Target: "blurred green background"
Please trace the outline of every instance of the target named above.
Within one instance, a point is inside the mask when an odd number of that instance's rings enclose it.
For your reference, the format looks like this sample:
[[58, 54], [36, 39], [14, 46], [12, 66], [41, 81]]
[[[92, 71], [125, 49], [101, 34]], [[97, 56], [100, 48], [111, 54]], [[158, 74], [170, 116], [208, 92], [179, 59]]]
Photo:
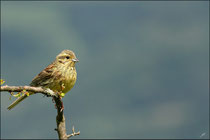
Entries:
[[[5, 79], [7, 85], [28, 85], [35, 76], [54, 60], [56, 55], [65, 49], [73, 50], [80, 61], [76, 66], [78, 74], [78, 78], [75, 86], [64, 98], [65, 114], [67, 125], [67, 130], [70, 134], [72, 126], [81, 131], [81, 135], [73, 138], [183, 138], [209, 138], [209, 28], [208, 1], [198, 2], [194, 1], [178, 2], [167, 1], [133, 2], [83, 2], [58, 2], [7, 2], [3, 1], [1, 5], [1, 78]], [[6, 109], [11, 102], [8, 93], [4, 92], [1, 95], [1, 138], [5, 139], [14, 138], [57, 138], [56, 127], [56, 110], [50, 98], [44, 97], [40, 94], [34, 95], [20, 104], [12, 112]]]

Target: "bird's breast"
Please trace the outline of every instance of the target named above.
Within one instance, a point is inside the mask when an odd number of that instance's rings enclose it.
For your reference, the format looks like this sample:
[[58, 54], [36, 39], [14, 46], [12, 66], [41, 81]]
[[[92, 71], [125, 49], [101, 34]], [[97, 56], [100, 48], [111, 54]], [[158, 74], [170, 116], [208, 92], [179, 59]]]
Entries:
[[67, 71], [66, 72], [64, 76], [64, 81], [62, 82], [64, 86], [64, 89], [61, 91], [64, 93], [66, 93], [73, 88], [73, 87], [76, 82], [77, 75], [76, 70], [77, 69], [73, 68]]

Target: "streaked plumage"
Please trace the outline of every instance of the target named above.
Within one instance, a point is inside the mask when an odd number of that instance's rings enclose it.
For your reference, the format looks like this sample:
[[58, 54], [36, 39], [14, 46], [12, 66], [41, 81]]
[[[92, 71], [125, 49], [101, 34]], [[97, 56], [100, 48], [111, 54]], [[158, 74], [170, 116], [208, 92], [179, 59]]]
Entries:
[[[64, 50], [58, 55], [57, 55], [56, 59], [34, 78], [31, 83], [30, 86], [39, 87], [48, 88], [54, 91], [55, 92], [59, 92], [66, 93], [73, 88], [74, 85], [76, 81], [77, 75], [75, 65], [75, 63], [79, 61], [78, 60], [75, 55], [73, 51], [69, 50]], [[27, 95], [23, 95], [14, 101], [8, 108], [10, 110], [27, 97], [29, 97]], [[34, 93], [30, 92], [30, 96], [31, 95]]]

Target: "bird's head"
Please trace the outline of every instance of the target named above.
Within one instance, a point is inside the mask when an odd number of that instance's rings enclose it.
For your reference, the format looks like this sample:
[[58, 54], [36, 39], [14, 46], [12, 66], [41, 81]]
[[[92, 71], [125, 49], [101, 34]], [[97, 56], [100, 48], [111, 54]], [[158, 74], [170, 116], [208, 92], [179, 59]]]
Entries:
[[70, 50], [63, 50], [61, 53], [56, 56], [56, 61], [59, 63], [70, 66], [74, 66], [76, 62], [80, 61], [76, 58], [76, 57], [74, 52]]

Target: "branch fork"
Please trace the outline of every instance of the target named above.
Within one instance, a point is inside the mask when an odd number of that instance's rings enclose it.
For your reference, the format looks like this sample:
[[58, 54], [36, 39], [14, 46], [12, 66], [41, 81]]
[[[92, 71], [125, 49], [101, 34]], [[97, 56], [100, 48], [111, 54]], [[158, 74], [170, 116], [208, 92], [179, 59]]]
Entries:
[[80, 134], [80, 130], [79, 132], [75, 132], [74, 127], [73, 125], [72, 130], [72, 134], [67, 135], [66, 132], [65, 119], [63, 111], [64, 111], [63, 103], [61, 97], [56, 93], [49, 89], [45, 89], [41, 87], [22, 86], [11, 86], [5, 85], [7, 86], [0, 86], [0, 92], [5, 91], [10, 92], [8, 93], [17, 92], [28, 91], [35, 93], [40, 93], [46, 95], [48, 97], [52, 97], [56, 104], [57, 111], [57, 115], [56, 119], [57, 127], [55, 130], [57, 131], [59, 138], [60, 139], [68, 139], [73, 136], [79, 135]]

